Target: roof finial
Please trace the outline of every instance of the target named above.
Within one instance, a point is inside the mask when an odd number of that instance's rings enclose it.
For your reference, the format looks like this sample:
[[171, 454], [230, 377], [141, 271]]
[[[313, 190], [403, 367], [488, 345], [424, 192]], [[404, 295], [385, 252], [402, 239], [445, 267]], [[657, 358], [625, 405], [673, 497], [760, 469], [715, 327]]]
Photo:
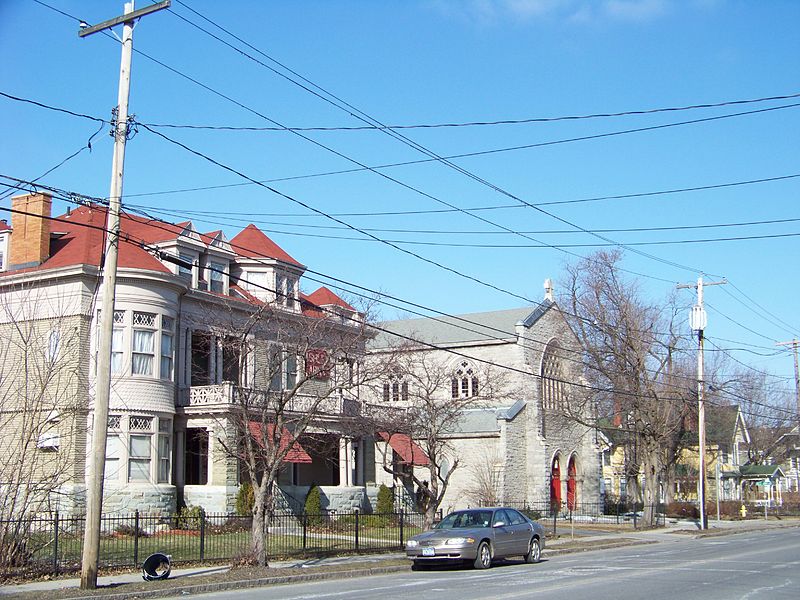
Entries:
[[545, 296], [545, 300], [554, 301], [553, 292], [553, 287], [551, 279], [547, 278], [544, 282]]

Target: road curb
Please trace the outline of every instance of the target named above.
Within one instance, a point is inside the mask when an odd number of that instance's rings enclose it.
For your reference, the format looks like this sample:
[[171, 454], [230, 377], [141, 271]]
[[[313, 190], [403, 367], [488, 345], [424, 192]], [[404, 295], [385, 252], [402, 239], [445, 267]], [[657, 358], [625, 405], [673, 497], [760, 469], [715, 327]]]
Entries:
[[[127, 600], [198, 594], [230, 590], [261, 587], [271, 585], [351, 578], [366, 576], [388, 574], [411, 569], [408, 565], [394, 565], [390, 566], [363, 569], [297, 574], [211, 583], [198, 584], [152, 590], [104, 593], [100, 590], [90, 595], [70, 597], [70, 600], [93, 600], [99, 598], [117, 600]], [[13, 599], [15, 595], [7, 596], [9, 600]]]

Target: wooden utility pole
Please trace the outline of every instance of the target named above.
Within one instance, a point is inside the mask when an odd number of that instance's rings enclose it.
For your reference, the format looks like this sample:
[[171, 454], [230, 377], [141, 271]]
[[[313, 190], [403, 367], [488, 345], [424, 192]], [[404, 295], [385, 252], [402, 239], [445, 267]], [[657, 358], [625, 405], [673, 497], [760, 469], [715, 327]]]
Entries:
[[800, 345], [800, 340], [794, 339], [790, 341], [777, 343], [778, 346], [792, 346], [793, 350], [794, 362], [795, 386], [796, 396], [796, 413], [795, 418], [800, 426], [800, 369], [798, 363], [798, 345]]
[[108, 416], [109, 406], [114, 303], [120, 227], [120, 213], [123, 184], [125, 146], [128, 134], [128, 108], [132, 55], [133, 31], [134, 21], [143, 16], [170, 6], [170, 0], [135, 11], [133, 0], [125, 4], [123, 15], [93, 26], [82, 27], [78, 36], [83, 37], [123, 24], [122, 49], [117, 106], [113, 132], [114, 146], [109, 202], [107, 214], [105, 254], [103, 268], [97, 368], [92, 429], [92, 443], [89, 463], [86, 496], [86, 520], [82, 558], [80, 588], [85, 589], [96, 589], [97, 582]]
[[697, 379], [698, 401], [698, 441], [699, 463], [698, 494], [700, 521], [700, 525], [703, 530], [709, 528], [705, 503], [706, 497], [706, 439], [705, 432], [704, 377], [704, 330], [707, 324], [707, 317], [703, 303], [703, 286], [727, 284], [727, 280], [705, 283], [701, 275], [695, 284], [678, 284], [679, 289], [693, 288], [697, 289], [697, 303], [692, 309], [690, 315], [690, 326], [698, 335]]

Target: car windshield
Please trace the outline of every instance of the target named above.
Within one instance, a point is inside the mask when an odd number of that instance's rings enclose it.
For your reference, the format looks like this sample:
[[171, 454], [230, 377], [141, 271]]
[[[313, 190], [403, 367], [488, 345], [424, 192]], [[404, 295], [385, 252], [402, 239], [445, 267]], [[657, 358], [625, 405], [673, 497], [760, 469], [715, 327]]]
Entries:
[[488, 510], [471, 510], [452, 513], [446, 516], [437, 526], [438, 529], [478, 528], [479, 527], [489, 527], [491, 522], [492, 515], [492, 511]]

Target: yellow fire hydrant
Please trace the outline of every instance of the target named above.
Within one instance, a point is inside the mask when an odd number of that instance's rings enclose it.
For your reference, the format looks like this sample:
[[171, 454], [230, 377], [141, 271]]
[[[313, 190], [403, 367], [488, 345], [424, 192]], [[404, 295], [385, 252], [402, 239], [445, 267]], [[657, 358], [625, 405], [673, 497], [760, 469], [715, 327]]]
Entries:
[[747, 514], [747, 510], [745, 505], [743, 504], [742, 503], [740, 510], [740, 514], [742, 518], [746, 518]]

